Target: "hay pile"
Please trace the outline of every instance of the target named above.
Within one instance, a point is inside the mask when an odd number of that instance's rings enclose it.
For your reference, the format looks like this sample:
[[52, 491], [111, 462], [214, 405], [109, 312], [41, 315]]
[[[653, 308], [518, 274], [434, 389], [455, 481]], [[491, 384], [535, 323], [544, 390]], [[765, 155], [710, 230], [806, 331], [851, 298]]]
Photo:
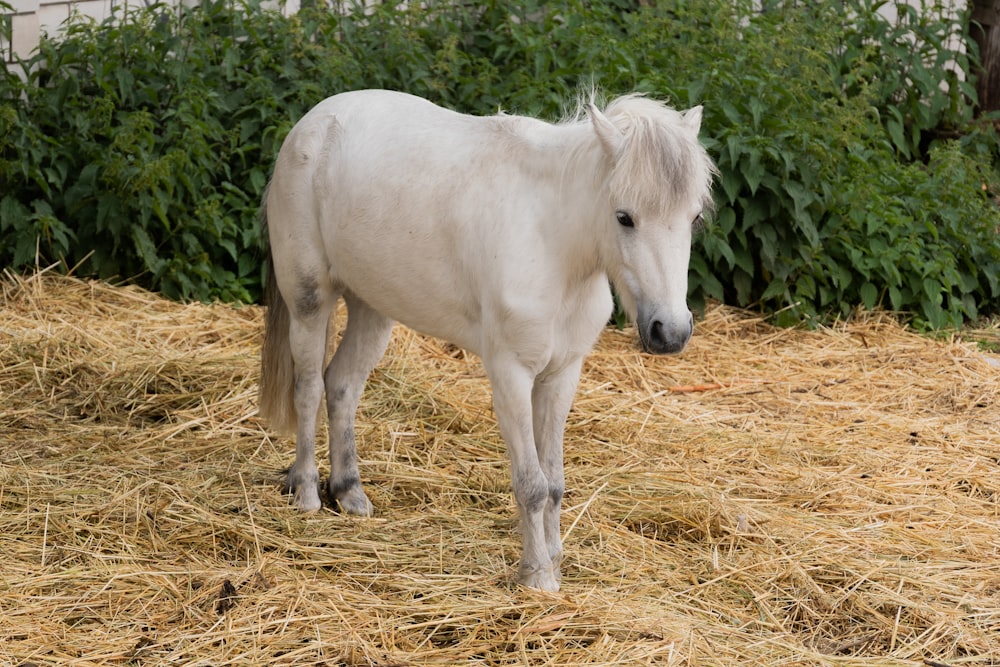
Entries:
[[567, 430], [564, 580], [559, 595], [520, 589], [512, 583], [519, 551], [509, 476], [481, 365], [458, 350], [400, 328], [368, 387], [359, 416], [360, 469], [378, 515], [366, 521], [330, 512], [298, 515], [281, 493], [282, 469], [292, 461], [292, 442], [270, 437], [254, 416], [262, 311], [253, 307], [179, 305], [135, 289], [49, 276], [6, 277], [0, 287], [0, 665], [399, 665], [433, 664], [722, 665], [1000, 665], [1000, 378], [995, 356], [968, 342], [924, 339], [879, 316], [817, 332], [777, 330], [732, 309], [711, 308], [682, 357], [656, 358], [639, 354], [631, 332], [607, 331], [588, 362]]

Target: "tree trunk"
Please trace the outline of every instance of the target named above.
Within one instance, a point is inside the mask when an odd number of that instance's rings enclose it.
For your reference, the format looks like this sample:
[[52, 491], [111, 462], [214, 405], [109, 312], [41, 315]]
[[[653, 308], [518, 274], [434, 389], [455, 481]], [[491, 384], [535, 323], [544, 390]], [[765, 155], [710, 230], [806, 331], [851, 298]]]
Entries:
[[1000, 110], [1000, 0], [972, 0], [973, 8], [971, 17], [970, 34], [978, 45], [981, 66], [977, 74], [976, 88], [979, 101], [979, 113]]

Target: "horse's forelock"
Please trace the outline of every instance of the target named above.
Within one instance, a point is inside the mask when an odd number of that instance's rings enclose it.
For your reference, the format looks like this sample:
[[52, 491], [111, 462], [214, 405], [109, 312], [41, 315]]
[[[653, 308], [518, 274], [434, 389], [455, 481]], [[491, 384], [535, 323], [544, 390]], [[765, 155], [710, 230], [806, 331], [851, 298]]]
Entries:
[[711, 207], [711, 183], [717, 171], [712, 160], [686, 122], [682, 114], [662, 103], [637, 95], [628, 95], [613, 100], [607, 107], [605, 114], [622, 132], [626, 140], [611, 177], [611, 187], [618, 197], [649, 210], [667, 210], [678, 202], [699, 199], [704, 207]]

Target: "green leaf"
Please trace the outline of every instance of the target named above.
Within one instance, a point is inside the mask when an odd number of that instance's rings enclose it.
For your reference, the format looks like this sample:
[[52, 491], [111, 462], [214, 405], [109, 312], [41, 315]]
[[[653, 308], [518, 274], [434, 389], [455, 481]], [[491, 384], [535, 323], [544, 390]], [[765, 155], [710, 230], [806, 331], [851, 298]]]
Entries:
[[733, 274], [733, 284], [736, 290], [737, 296], [737, 304], [741, 306], [746, 306], [751, 303], [752, 295], [752, 281], [751, 276], [741, 269], [737, 268]]
[[781, 296], [783, 302], [787, 302], [788, 290], [788, 285], [784, 279], [774, 279], [769, 284], [761, 296], [761, 300], [765, 302]]
[[742, 191], [745, 184], [742, 175], [734, 170], [723, 170], [721, 174], [721, 184], [726, 197], [726, 201], [731, 203], [737, 201], [739, 195]]
[[740, 171], [749, 189], [751, 194], [755, 194], [765, 176], [765, 171], [761, 163], [761, 153], [759, 149], [753, 148], [744, 155], [740, 162]]
[[144, 228], [136, 226], [132, 230], [132, 237], [139, 256], [142, 259], [144, 267], [150, 271], [155, 275], [159, 275], [165, 266], [165, 261], [158, 256], [156, 247], [152, 240]]
[[942, 288], [941, 284], [937, 279], [928, 277], [923, 280], [923, 290], [927, 298], [927, 301], [940, 304], [942, 300]]
[[874, 284], [867, 282], [860, 287], [859, 291], [864, 307], [869, 310], [873, 309], [878, 304], [878, 289]]
[[896, 149], [907, 158], [911, 157], [909, 143], [905, 136], [905, 129], [902, 117], [899, 111], [894, 106], [889, 109], [892, 116], [886, 123], [886, 129]]
[[901, 290], [895, 286], [891, 286], [889, 289], [890, 302], [893, 310], [898, 312], [903, 310], [904, 299]]

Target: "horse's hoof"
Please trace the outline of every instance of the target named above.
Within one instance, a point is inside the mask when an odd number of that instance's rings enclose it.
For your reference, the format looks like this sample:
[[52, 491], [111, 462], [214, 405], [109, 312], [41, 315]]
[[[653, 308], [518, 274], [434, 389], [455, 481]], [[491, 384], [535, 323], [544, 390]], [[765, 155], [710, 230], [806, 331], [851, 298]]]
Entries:
[[317, 491], [313, 490], [311, 493], [305, 492], [295, 492], [295, 504], [298, 509], [303, 512], [314, 512], [320, 510], [322, 506], [321, 500]]
[[374, 515], [374, 507], [359, 484], [347, 489], [334, 496], [334, 497], [343, 512], [350, 515], [366, 517], [370, 517]]
[[312, 473], [301, 475], [290, 470], [287, 477], [285, 488], [285, 492], [292, 495], [294, 504], [300, 511], [311, 512], [318, 511], [323, 506], [319, 493], [319, 483], [318, 474]]
[[558, 592], [560, 587], [560, 578], [559, 573], [554, 573], [552, 568], [541, 567], [526, 571], [525, 568], [521, 568], [518, 578], [520, 585], [530, 588], [551, 592]]

